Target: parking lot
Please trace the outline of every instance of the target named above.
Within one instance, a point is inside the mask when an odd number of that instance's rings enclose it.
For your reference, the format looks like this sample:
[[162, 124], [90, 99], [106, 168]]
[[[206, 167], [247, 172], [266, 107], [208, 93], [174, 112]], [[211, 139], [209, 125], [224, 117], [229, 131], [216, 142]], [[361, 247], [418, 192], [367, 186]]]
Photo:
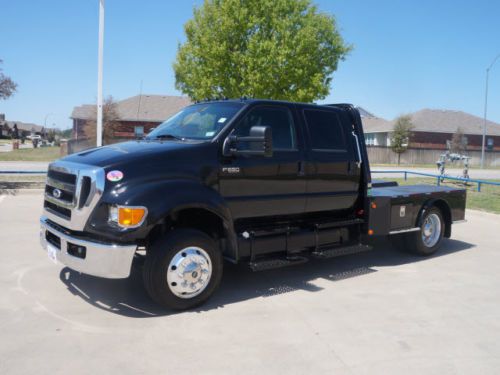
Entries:
[[135, 374], [139, 373], [244, 374], [284, 373], [297, 374], [498, 374], [500, 367], [500, 252], [499, 240], [500, 216], [474, 211], [467, 211], [468, 222], [453, 227], [453, 236], [436, 256], [425, 259], [398, 252], [382, 240], [371, 252], [309, 263], [291, 268], [255, 273], [242, 266], [227, 265], [221, 288], [207, 304], [193, 311], [177, 313], [159, 310], [144, 293], [138, 268], [125, 280], [107, 280], [79, 274], [50, 262], [38, 243], [38, 222], [42, 201], [41, 193], [0, 196], [0, 374], [73, 374], [104, 373]]

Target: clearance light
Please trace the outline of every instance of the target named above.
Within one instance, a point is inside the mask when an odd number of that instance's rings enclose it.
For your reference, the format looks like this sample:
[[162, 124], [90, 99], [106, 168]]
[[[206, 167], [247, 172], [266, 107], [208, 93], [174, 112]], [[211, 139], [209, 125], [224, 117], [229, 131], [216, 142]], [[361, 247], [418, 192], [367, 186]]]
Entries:
[[368, 230], [368, 235], [373, 235], [374, 233], [375, 232], [371, 229]]
[[376, 203], [371, 203], [371, 207], [372, 209], [376, 209], [377, 207]]
[[144, 207], [120, 206], [111, 206], [109, 210], [109, 221], [113, 222], [121, 227], [126, 228], [134, 228], [140, 226], [144, 221], [146, 217], [147, 213], [147, 209]]

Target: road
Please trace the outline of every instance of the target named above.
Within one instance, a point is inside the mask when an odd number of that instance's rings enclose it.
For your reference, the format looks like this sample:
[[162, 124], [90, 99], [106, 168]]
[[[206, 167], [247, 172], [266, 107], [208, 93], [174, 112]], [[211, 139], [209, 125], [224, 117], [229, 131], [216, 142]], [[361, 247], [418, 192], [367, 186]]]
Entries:
[[47, 171], [49, 162], [38, 162], [16, 161], [0, 161], [0, 171]]
[[16, 196], [0, 196], [0, 330], [0, 374], [87, 374], [91, 373], [148, 374], [406, 374], [497, 374], [500, 367], [500, 257], [497, 232], [500, 225], [500, 216], [472, 211], [467, 212], [468, 222], [454, 227], [452, 240], [447, 240], [439, 254], [430, 258], [420, 258], [395, 251], [383, 241], [371, 252], [309, 263], [286, 269], [254, 273], [241, 266], [226, 266], [221, 288], [209, 303], [196, 310], [179, 313], [160, 310], [145, 296], [138, 269], [127, 280], [108, 280], [82, 275], [50, 262], [38, 243], [38, 221], [42, 200], [39, 194], [24, 194]]

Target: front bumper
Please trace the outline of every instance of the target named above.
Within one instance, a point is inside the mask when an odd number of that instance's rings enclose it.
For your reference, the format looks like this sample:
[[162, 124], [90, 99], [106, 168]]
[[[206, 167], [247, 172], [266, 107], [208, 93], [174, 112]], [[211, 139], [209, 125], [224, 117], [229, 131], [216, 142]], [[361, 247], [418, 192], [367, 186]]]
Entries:
[[[135, 245], [126, 245], [106, 244], [80, 239], [67, 234], [50, 225], [46, 216], [40, 217], [40, 241], [43, 248], [46, 252], [49, 246], [56, 249], [55, 253], [57, 261], [76, 271], [87, 274], [100, 277], [116, 279], [121, 278], [127, 278], [130, 274], [132, 262], [137, 246]], [[73, 250], [78, 248], [82, 249], [83, 253], [79, 255], [72, 255], [68, 250]]]

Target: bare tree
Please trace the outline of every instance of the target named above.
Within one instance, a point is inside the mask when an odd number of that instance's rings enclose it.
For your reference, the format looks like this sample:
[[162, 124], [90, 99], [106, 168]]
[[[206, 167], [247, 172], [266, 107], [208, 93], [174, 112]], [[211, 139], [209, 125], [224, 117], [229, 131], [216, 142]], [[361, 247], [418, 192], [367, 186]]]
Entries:
[[[104, 101], [103, 106], [103, 140], [105, 144], [111, 143], [114, 136], [114, 132], [118, 124], [119, 116], [117, 110], [117, 105], [112, 96], [108, 96]], [[86, 125], [84, 128], [84, 133], [85, 137], [91, 140], [96, 140], [97, 128], [96, 120], [97, 118], [97, 109], [95, 106], [93, 112], [92, 120], [88, 120]]]
[[[12, 81], [10, 77], [6, 76], [2, 73], [2, 69], [0, 67], [0, 99], [6, 100], [10, 97], [16, 92], [17, 88], [17, 84], [13, 81]], [[4, 63], [3, 62], [0, 58], [0, 64]]]
[[466, 151], [467, 147], [467, 139], [463, 132], [461, 128], [459, 127], [453, 135], [451, 140], [450, 147], [450, 151], [453, 153], [463, 154]]

